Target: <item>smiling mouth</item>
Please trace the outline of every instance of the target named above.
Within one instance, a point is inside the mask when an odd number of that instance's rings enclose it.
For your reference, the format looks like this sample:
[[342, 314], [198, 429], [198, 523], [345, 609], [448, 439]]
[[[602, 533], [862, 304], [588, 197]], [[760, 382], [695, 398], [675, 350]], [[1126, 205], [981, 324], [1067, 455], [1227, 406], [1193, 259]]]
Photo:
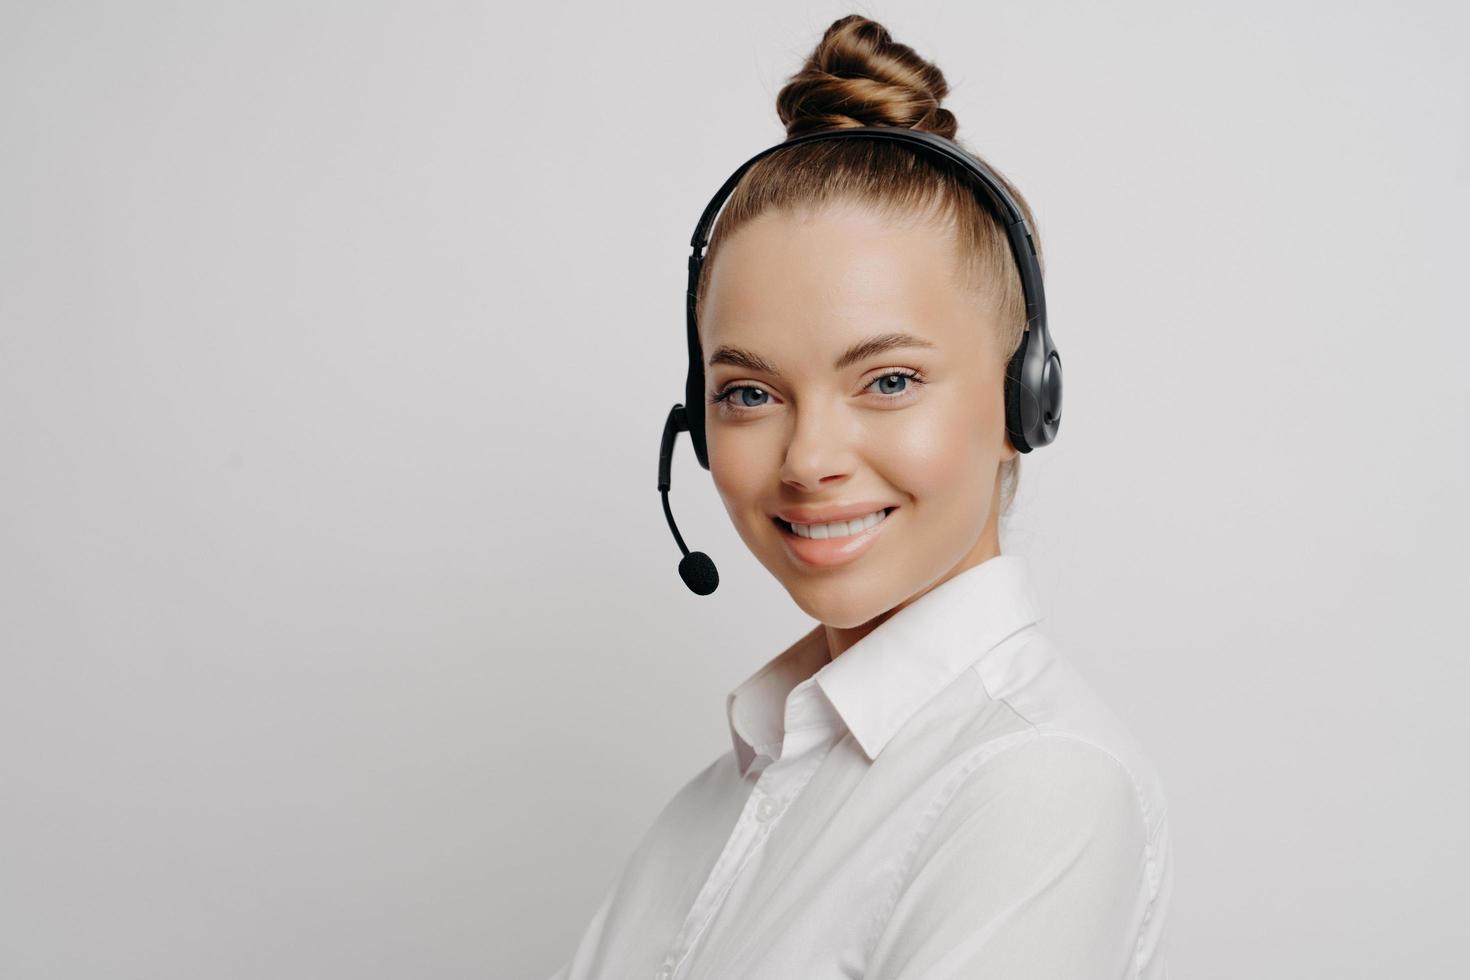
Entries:
[[874, 513], [882, 515], [875, 520], [871, 517], [864, 519], [855, 519], [851, 521], [816, 525], [803, 525], [804, 531], [797, 531], [792, 524], [776, 516], [772, 516], [772, 521], [787, 534], [811, 540], [836, 540], [857, 535], [882, 523], [897, 508], [891, 506]]

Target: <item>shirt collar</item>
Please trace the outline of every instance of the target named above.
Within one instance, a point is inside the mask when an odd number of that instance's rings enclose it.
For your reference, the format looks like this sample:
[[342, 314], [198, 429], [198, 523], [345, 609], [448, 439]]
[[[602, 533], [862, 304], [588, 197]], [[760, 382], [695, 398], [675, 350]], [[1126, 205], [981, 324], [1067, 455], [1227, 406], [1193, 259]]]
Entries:
[[732, 741], [741, 774], [745, 775], [757, 755], [764, 755], [773, 759], [779, 756], [786, 726], [786, 714], [801, 710], [802, 704], [810, 702], [810, 697], [792, 697], [798, 687], [806, 695], [812, 695], [810, 678], [830, 662], [824, 627], [820, 623], [762, 667], [728, 694], [726, 706]]
[[743, 775], [757, 754], [767, 754], [782, 741], [782, 726], [791, 693], [809, 679], [816, 684], [869, 759], [873, 761], [903, 724], [946, 686], [1011, 634], [1042, 619], [1042, 610], [1028, 561], [1021, 555], [999, 554], [946, 580], [903, 607], [843, 652], [836, 660], [829, 661], [824, 628], [820, 623], [729, 693], [726, 706], [733, 747]]

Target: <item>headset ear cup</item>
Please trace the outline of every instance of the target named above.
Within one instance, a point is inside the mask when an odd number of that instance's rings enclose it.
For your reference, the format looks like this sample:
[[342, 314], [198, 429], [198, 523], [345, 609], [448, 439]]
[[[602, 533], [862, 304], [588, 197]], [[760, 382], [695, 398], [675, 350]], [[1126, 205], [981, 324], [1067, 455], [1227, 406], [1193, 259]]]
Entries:
[[710, 468], [705, 433], [703, 405], [696, 405], [696, 415], [691, 415], [690, 426], [691, 442], [695, 449], [696, 457], [702, 468], [706, 470]]
[[697, 369], [698, 363], [697, 354], [692, 356], [686, 375], [684, 410], [686, 426], [695, 455], [702, 468], [709, 470], [708, 457], [705, 437], [704, 390], [704, 379], [701, 371]]
[[694, 402], [692, 407], [689, 411], [689, 430], [696, 457], [702, 468], [710, 470], [706, 437], [705, 416], [702, 395], [700, 400]]
[[1021, 368], [1025, 361], [1028, 345], [1032, 335], [1028, 329], [1023, 335], [1021, 342], [1007, 364], [1004, 386], [1004, 396], [1006, 415], [1006, 429], [1012, 444], [1019, 453], [1028, 453], [1032, 448], [1023, 427], [1020, 401], [1023, 387]]

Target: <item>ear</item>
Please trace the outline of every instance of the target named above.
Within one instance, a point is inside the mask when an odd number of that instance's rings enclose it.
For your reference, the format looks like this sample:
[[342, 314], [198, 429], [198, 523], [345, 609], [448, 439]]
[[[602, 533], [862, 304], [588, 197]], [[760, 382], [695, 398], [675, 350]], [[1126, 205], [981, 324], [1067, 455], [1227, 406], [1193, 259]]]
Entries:
[[999, 459], [1002, 463], [1010, 461], [1018, 456], [1019, 452], [1015, 447], [1010, 439], [1008, 430], [1003, 433], [1003, 451]]

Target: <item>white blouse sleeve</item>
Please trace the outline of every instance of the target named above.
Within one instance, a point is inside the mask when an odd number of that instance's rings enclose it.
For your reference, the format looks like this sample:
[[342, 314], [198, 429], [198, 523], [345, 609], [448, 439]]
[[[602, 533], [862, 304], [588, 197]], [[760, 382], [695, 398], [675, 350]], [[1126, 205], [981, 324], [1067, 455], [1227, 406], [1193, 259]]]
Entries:
[[1153, 897], [1146, 868], [1148, 833], [1130, 773], [1111, 754], [1073, 737], [1043, 735], [985, 761], [969, 774], [920, 844], [894, 908], [873, 949], [866, 980], [941, 980], [982, 977], [1010, 977], [1055, 980], [1093, 980], [1137, 977], [1136, 948]]

